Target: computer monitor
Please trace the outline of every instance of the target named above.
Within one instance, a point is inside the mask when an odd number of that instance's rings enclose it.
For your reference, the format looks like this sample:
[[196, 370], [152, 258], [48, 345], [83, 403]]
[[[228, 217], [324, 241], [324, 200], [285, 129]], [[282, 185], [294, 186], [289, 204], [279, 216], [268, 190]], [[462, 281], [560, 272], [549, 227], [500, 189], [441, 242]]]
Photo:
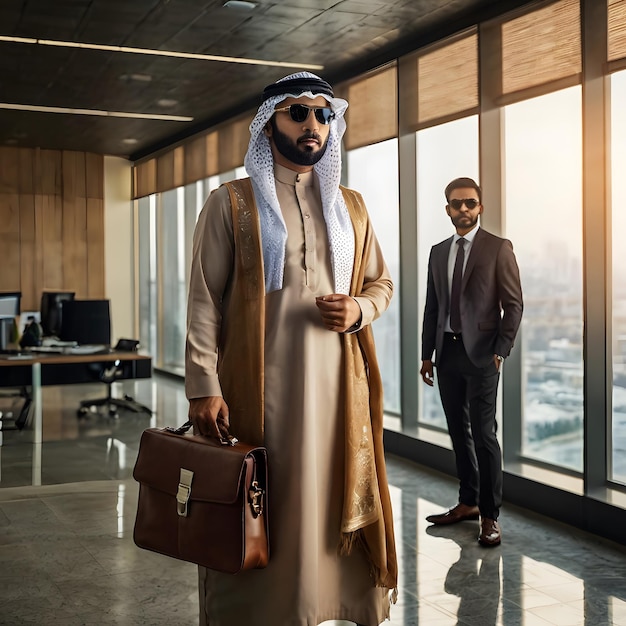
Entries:
[[20, 314], [21, 292], [0, 292], [0, 318], [14, 318]]
[[41, 296], [40, 315], [40, 321], [44, 336], [51, 337], [59, 337], [62, 325], [62, 307], [63, 303], [74, 299], [76, 293], [68, 291], [43, 291]]
[[62, 327], [59, 339], [63, 341], [74, 341], [81, 345], [111, 345], [110, 300], [83, 300], [73, 299], [63, 303]]

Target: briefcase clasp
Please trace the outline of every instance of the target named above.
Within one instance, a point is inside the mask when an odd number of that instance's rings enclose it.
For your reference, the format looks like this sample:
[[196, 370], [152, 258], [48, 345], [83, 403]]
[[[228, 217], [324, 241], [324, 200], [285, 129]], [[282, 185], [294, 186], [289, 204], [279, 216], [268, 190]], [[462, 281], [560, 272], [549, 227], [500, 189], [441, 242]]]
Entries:
[[249, 500], [252, 511], [255, 518], [263, 514], [263, 496], [265, 492], [259, 485], [258, 481], [254, 480], [251, 484], [251, 488], [249, 490]]
[[187, 517], [188, 509], [188, 503], [191, 493], [191, 485], [194, 473], [188, 469], [180, 468], [180, 479], [176, 498], [177, 502], [177, 512], [179, 516]]

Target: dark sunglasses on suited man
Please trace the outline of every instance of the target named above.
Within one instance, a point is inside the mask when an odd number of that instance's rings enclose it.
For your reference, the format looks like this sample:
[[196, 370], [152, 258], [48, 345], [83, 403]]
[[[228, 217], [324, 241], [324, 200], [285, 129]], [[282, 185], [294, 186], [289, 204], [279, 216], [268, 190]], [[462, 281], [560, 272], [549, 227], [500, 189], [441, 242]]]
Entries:
[[311, 107], [301, 104], [293, 104], [291, 105], [275, 109], [274, 112], [281, 112], [288, 111], [292, 120], [297, 123], [303, 123], [308, 117], [311, 111], [313, 111], [316, 119], [321, 124], [327, 125], [334, 119], [335, 114], [330, 107]]
[[472, 198], [467, 198], [463, 199], [453, 199], [449, 201], [449, 205], [456, 210], [460, 210], [464, 203], [467, 208], [471, 210], [475, 208], [479, 205], [479, 200]]

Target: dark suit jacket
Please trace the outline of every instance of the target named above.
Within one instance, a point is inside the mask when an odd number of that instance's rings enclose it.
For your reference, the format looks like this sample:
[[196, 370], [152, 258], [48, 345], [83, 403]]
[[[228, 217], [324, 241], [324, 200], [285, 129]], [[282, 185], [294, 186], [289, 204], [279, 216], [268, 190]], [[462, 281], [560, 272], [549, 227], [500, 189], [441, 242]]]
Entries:
[[[460, 304], [463, 342], [469, 358], [478, 367], [486, 367], [493, 359], [494, 353], [507, 358], [511, 350], [522, 318], [523, 304], [519, 271], [511, 242], [479, 228], [475, 236], [467, 262], [463, 278]], [[422, 360], [431, 360], [435, 351], [437, 355], [441, 355], [446, 319], [449, 312], [448, 259], [453, 236], [432, 247], [429, 261], [427, 290], [422, 337]]]

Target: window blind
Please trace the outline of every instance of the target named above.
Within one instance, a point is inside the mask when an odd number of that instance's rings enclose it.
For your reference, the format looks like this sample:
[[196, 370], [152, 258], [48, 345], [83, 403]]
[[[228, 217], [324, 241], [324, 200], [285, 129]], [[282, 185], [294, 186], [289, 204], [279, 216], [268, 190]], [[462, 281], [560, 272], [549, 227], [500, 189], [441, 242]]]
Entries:
[[156, 192], [163, 192], [184, 185], [184, 148], [180, 146], [157, 157], [156, 168]]
[[419, 127], [430, 125], [436, 121], [448, 119], [466, 111], [474, 109], [479, 106], [478, 72], [478, 35], [474, 33], [470, 35], [419, 56], [417, 62], [418, 97], [417, 102], [417, 119]]
[[133, 181], [134, 185], [133, 194], [134, 199], [150, 195], [156, 192], [156, 184], [157, 178], [156, 173], [157, 169], [156, 166], [157, 162], [155, 157], [151, 159], [137, 164], [133, 168]]
[[502, 24], [502, 95], [516, 92], [540, 85], [576, 76], [582, 72], [581, 49], [581, 30], [579, 0], [561, 0]]
[[380, 142], [397, 136], [398, 132], [397, 111], [397, 70], [395, 64], [343, 86], [338, 86], [337, 92], [345, 93], [349, 104], [346, 114], [347, 129], [344, 138], [344, 147], [349, 150]]
[[255, 114], [253, 114], [233, 121], [227, 125], [218, 130], [217, 153], [218, 173], [222, 173], [243, 165], [245, 155], [247, 151], [250, 139], [249, 127]]
[[608, 60], [612, 61], [626, 58], [626, 0], [609, 0], [608, 5]]
[[133, 195], [134, 199], [180, 187], [217, 174], [231, 170], [242, 165], [249, 142], [249, 126], [255, 114], [250, 114], [239, 118], [207, 134], [192, 137], [182, 144], [146, 161], [136, 164], [133, 169], [134, 191]]

